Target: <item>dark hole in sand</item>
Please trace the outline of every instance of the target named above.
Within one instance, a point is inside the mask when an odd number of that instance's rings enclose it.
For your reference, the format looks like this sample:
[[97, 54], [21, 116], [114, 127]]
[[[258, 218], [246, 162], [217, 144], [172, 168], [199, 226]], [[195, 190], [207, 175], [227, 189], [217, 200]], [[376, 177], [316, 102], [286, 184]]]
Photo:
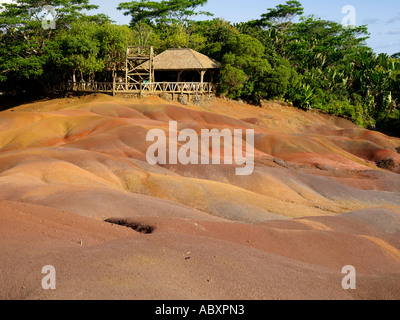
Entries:
[[124, 219], [117, 219], [109, 218], [111, 219], [106, 219], [105, 222], [125, 227], [132, 229], [137, 232], [144, 234], [150, 234], [154, 232], [155, 228], [154, 226], [149, 225], [126, 220]]
[[397, 153], [399, 153], [400, 155], [400, 147], [397, 147], [396, 149]]
[[394, 170], [396, 165], [393, 159], [387, 159], [385, 160], [384, 160], [377, 162], [377, 165], [378, 167], [383, 169]]

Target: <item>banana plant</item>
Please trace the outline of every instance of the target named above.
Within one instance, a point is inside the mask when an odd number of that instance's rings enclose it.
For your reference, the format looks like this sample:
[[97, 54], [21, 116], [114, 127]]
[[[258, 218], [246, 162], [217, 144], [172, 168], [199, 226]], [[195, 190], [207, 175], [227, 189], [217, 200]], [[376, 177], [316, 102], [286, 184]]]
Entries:
[[310, 107], [315, 95], [314, 90], [311, 86], [311, 85], [303, 83], [300, 82], [298, 88], [299, 96], [300, 100], [299, 103], [301, 107], [306, 109], [310, 109]]

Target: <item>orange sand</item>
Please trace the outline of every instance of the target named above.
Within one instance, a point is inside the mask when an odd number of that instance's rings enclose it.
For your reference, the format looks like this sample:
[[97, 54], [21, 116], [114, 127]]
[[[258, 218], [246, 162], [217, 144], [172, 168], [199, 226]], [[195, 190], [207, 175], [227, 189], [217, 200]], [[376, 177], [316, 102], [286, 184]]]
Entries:
[[[0, 299], [282, 299], [400, 299], [400, 156], [396, 151], [400, 140], [360, 128], [346, 120], [311, 112], [306, 112], [278, 103], [267, 103], [262, 108], [217, 99], [207, 106], [184, 106], [153, 97], [138, 101], [100, 95], [45, 101], [25, 105], [0, 113], [0, 214], [2, 218], [0, 240]], [[153, 128], [168, 130], [168, 121], [177, 121], [180, 129], [255, 129], [256, 167], [252, 176], [235, 176], [235, 165], [189, 166], [177, 165], [149, 166], [145, 157], [147, 148], [146, 133]], [[156, 226], [154, 234], [143, 235], [129, 229], [102, 222], [107, 218], [120, 218]], [[341, 289], [341, 268], [346, 265], [354, 265], [359, 273], [358, 289], [353, 292]], [[58, 289], [49, 293], [41, 288], [41, 267], [49, 263], [57, 268]], [[377, 163], [389, 160], [395, 165], [390, 168], [378, 168]]]

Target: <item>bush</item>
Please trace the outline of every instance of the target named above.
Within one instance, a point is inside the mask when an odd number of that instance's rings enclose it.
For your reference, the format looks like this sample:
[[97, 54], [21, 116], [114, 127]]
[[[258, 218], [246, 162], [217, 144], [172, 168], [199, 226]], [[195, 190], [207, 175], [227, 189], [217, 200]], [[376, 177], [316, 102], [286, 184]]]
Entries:
[[220, 76], [220, 92], [233, 99], [238, 99], [241, 97], [243, 88], [245, 83], [247, 79], [245, 72], [241, 70], [236, 68], [227, 63], [221, 71]]
[[338, 99], [334, 96], [325, 95], [316, 99], [317, 103], [312, 105], [313, 108], [320, 110], [329, 114], [337, 116], [346, 118], [352, 121], [356, 124], [362, 127], [373, 127], [375, 124], [373, 120], [366, 112], [362, 104], [360, 103], [352, 104], [351, 102]]

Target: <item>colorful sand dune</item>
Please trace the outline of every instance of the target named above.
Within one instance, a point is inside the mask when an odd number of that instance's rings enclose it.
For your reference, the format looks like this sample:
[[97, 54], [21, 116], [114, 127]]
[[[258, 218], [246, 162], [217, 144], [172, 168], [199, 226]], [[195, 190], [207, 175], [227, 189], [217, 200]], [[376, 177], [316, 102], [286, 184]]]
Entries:
[[[311, 112], [304, 112], [282, 104], [270, 103], [261, 108], [218, 99], [206, 106], [184, 106], [155, 98], [131, 100], [100, 95], [45, 101], [25, 105], [0, 113], [0, 283], [0, 298], [7, 299], [355, 299], [399, 299], [400, 293], [400, 140], [360, 128], [346, 120]], [[167, 132], [170, 121], [178, 121], [178, 129], [253, 129], [255, 133], [255, 172], [250, 176], [235, 176], [235, 165], [173, 165], [151, 166], [146, 162], [146, 151], [151, 143], [145, 140], [150, 129], [161, 128]], [[57, 270], [57, 290], [44, 291], [41, 286], [41, 267], [52, 264]], [[351, 264], [357, 269], [357, 289], [347, 291], [342, 288], [342, 268]], [[104, 222], [110, 217], [137, 225], [152, 226], [152, 234], [143, 234], [128, 228]]]

